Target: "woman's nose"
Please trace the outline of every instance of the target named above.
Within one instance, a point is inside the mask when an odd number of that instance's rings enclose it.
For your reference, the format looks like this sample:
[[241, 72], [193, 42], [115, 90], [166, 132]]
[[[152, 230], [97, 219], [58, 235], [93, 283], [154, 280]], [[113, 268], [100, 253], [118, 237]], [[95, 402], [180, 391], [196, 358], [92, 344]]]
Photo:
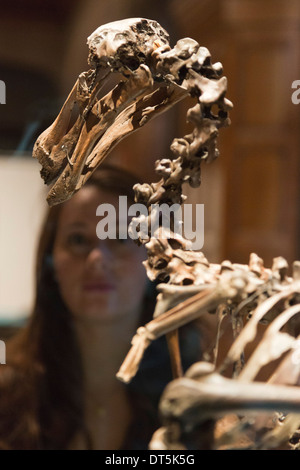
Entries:
[[105, 242], [106, 241], [102, 241], [92, 248], [87, 258], [88, 266], [94, 269], [96, 268], [101, 270], [106, 268], [110, 266], [112, 261], [112, 253], [111, 251]]

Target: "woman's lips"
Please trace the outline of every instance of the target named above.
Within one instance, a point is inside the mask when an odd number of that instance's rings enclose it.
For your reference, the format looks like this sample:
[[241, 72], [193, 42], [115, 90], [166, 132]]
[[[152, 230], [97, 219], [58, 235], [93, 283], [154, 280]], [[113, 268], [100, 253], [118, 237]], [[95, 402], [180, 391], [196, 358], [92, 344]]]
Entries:
[[85, 283], [83, 286], [83, 290], [86, 292], [90, 292], [95, 293], [100, 292], [108, 292], [114, 290], [115, 288], [113, 284], [103, 281], [92, 281]]

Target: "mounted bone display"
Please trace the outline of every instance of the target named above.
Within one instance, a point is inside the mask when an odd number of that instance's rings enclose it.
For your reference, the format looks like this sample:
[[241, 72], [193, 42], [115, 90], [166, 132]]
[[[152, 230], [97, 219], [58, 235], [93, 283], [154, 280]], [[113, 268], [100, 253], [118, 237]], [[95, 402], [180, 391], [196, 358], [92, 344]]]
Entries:
[[[154, 234], [147, 230], [139, 232], [137, 242], [146, 246], [148, 256], [145, 266], [149, 279], [160, 282], [153, 320], [139, 329], [132, 341], [132, 346], [117, 375], [120, 380], [128, 383], [136, 373], [148, 345], [162, 335], [167, 335], [175, 380], [168, 385], [161, 399], [162, 426], [153, 437], [149, 448], [162, 449], [245, 447], [238, 437], [246, 430], [246, 448], [271, 448], [290, 443], [294, 449], [299, 445], [297, 430], [300, 422], [300, 394], [299, 389], [300, 363], [297, 315], [300, 311], [299, 263], [295, 262], [290, 277], [286, 261], [280, 257], [275, 258], [272, 268], [266, 268], [262, 259], [252, 252], [247, 266], [225, 261], [220, 264], [211, 264], [201, 252], [192, 250], [190, 242], [172, 228], [160, 226]], [[180, 205], [184, 202], [183, 185], [188, 184], [194, 188], [201, 184], [201, 162], [211, 162], [218, 156], [217, 141], [219, 129], [230, 124], [228, 114], [233, 104], [226, 98], [227, 82], [219, 62], [213, 64], [209, 51], [190, 38], [184, 38], [171, 47], [168, 33], [155, 21], [139, 18], [133, 18], [100, 26], [88, 39], [90, 69], [80, 75], [54, 123], [37, 140], [32, 154], [42, 165], [41, 174], [46, 184], [51, 185], [47, 200], [50, 206], [64, 202], [83, 186], [93, 172], [120, 141], [187, 97], [194, 99], [194, 105], [187, 111], [187, 119], [193, 126], [193, 131], [183, 137], [174, 139], [170, 147], [172, 157], [159, 159], [154, 167], [159, 180], [151, 184], [138, 184], [134, 186], [136, 202], [147, 205], [149, 217], [154, 204]], [[195, 364], [183, 377], [176, 333], [180, 327], [199, 318], [206, 312], [218, 316], [220, 323], [225, 315], [230, 318], [235, 338], [223, 363], [217, 367], [216, 357], [211, 356], [207, 362]], [[262, 384], [256, 380], [262, 367], [279, 360], [274, 373]], [[252, 356], [245, 362], [243, 349], [254, 340], [258, 341]], [[112, 75], [121, 77], [112, 90], [103, 93]], [[258, 323], [269, 325], [262, 339], [257, 338]], [[232, 378], [225, 377], [224, 372], [231, 365], [233, 369]], [[222, 424], [227, 414], [234, 415], [233, 422]], [[137, 218], [135, 225], [151, 227]], [[276, 414], [270, 425], [267, 412]], [[213, 350], [217, 352], [218, 336]]]

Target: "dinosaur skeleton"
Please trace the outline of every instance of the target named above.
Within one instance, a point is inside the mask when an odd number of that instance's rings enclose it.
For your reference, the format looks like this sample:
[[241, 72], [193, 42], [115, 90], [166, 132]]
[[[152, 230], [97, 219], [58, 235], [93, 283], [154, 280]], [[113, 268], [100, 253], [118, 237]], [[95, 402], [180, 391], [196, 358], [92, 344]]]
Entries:
[[[78, 191], [118, 142], [185, 98], [192, 97], [196, 103], [188, 110], [187, 119], [194, 127], [192, 133], [173, 140], [171, 146], [172, 158], [157, 160], [155, 170], [160, 179], [157, 183], [134, 185], [136, 202], [145, 204], [149, 210], [149, 220], [141, 215], [134, 223], [140, 223], [139, 243], [146, 246], [148, 257], [145, 265], [149, 279], [160, 281], [154, 318], [138, 330], [132, 341], [132, 346], [117, 375], [120, 380], [128, 383], [137, 372], [145, 350], [151, 342], [163, 335], [168, 335], [175, 379], [164, 390], [160, 405], [163, 426], [154, 435], [150, 445], [151, 449], [182, 449], [201, 445], [210, 448], [273, 448], [290, 442], [293, 448], [299, 447], [300, 401], [299, 383], [300, 371], [300, 342], [297, 317], [300, 311], [300, 262], [294, 262], [292, 276], [288, 275], [288, 263], [281, 257], [275, 258], [271, 269], [265, 268], [262, 259], [252, 252], [248, 265], [233, 264], [229, 260], [219, 264], [209, 263], [203, 253], [191, 250], [190, 242], [170, 228], [160, 226], [154, 234], [149, 232], [152, 205], [157, 203], [170, 205], [184, 203], [183, 184], [199, 187], [202, 161], [212, 162], [219, 154], [216, 145], [219, 129], [230, 124], [228, 113], [233, 104], [225, 97], [227, 82], [220, 63], [212, 63], [209, 51], [190, 38], [182, 39], [171, 49], [168, 33], [155, 21], [137, 18], [102, 25], [88, 38], [90, 70], [80, 75], [54, 123], [42, 133], [36, 142], [33, 153], [42, 165], [41, 174], [46, 184], [52, 184], [47, 199], [50, 205], [61, 203]], [[225, 315], [230, 317], [236, 337], [224, 361], [217, 366], [215, 356], [208, 362], [195, 363], [182, 377], [177, 331], [183, 325], [201, 317], [207, 312], [216, 315], [220, 323]], [[268, 324], [265, 333], [248, 361], [244, 362], [244, 348], [256, 338], [258, 323]], [[261, 368], [275, 361], [279, 363], [265, 383], [256, 380]], [[103, 92], [115, 76], [118, 82], [110, 92]], [[232, 379], [223, 375], [230, 365], [234, 368]]]

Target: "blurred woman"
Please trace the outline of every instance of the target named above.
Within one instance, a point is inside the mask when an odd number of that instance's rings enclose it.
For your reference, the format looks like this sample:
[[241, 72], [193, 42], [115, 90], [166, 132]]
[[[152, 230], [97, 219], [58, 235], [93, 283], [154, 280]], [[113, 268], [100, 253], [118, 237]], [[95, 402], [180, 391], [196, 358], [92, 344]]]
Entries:
[[[130, 346], [131, 340], [138, 326], [151, 319], [155, 301], [154, 288], [149, 285], [142, 262], [146, 257], [145, 249], [129, 238], [100, 240], [96, 233], [97, 221], [96, 210], [100, 203], [109, 203], [118, 210], [119, 195], [127, 195], [129, 204], [134, 201], [132, 188], [138, 178], [123, 170], [108, 166], [96, 171], [83, 188], [64, 204], [50, 208], [43, 227], [38, 248], [36, 282], [36, 297], [33, 313], [26, 327], [7, 344], [7, 365], [0, 366], [0, 449], [146, 449], [152, 434], [159, 425], [157, 414], [157, 404], [163, 388], [171, 378], [168, 354], [164, 338], [153, 343], [146, 354], [136, 377], [128, 387], [118, 381], [115, 376]], [[183, 359], [187, 366], [199, 357], [199, 338], [193, 342], [193, 334], [189, 339], [188, 357]]]

